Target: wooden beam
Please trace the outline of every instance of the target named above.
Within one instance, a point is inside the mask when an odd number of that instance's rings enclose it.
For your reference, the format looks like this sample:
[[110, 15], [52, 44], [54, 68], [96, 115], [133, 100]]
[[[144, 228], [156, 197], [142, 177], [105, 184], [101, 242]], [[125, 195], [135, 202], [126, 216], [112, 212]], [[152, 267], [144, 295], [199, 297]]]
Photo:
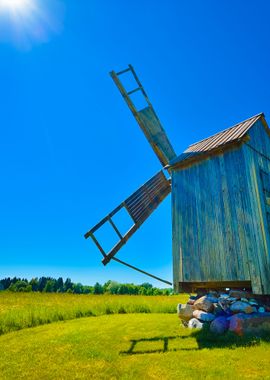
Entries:
[[206, 289], [211, 289], [213, 290], [230, 288], [245, 289], [251, 289], [251, 281], [210, 281], [208, 282], [179, 282], [180, 293], [181, 292], [185, 292], [190, 293], [195, 292], [199, 290]]
[[137, 271], [155, 279], [164, 283], [169, 284], [167, 285], [172, 285], [172, 283], [166, 280], [160, 278], [156, 276], [138, 268], [123, 261], [115, 257], [114, 257], [111, 259], [126, 266]]

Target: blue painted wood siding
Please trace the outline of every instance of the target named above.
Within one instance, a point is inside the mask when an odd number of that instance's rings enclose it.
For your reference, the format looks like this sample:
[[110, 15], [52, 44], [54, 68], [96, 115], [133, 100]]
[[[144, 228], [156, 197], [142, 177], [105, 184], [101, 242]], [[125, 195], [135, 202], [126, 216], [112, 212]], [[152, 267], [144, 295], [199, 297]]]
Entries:
[[270, 213], [269, 205], [267, 205], [267, 194], [264, 190], [262, 174], [270, 179], [270, 139], [261, 121], [258, 121], [252, 128], [249, 133], [249, 141], [247, 141], [243, 148], [245, 159], [246, 170], [248, 174], [248, 188], [249, 198], [254, 201], [251, 202], [252, 210], [251, 212], [254, 231], [258, 231], [254, 235], [253, 241], [256, 246], [256, 252], [254, 252], [251, 268], [254, 271], [254, 267], [258, 267], [258, 276], [261, 282], [261, 293], [270, 294], [270, 219], [267, 221], [267, 213]]
[[[208, 281], [231, 281], [252, 280], [253, 291], [259, 294], [270, 294], [269, 273], [269, 249], [270, 245], [269, 232], [264, 204], [264, 195], [261, 183], [260, 174], [261, 167], [270, 173], [270, 161], [251, 148], [246, 143], [242, 146], [194, 164], [190, 167], [173, 171], [172, 176], [172, 208], [173, 230], [173, 259], [174, 283], [176, 290], [179, 282]], [[266, 156], [270, 156], [270, 141], [260, 120], [250, 131], [250, 140], [248, 144], [253, 145]]]

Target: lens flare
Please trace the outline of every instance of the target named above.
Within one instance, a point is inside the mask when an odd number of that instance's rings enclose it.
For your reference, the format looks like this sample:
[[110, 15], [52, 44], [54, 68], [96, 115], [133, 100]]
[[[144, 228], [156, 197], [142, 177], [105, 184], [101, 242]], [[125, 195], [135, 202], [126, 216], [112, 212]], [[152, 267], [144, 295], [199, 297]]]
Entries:
[[0, 8], [5, 9], [15, 10], [24, 9], [29, 5], [29, 0], [0, 0]]
[[60, 33], [62, 29], [63, 13], [63, 5], [62, 0], [40, 0], [0, 0], [0, 41], [10, 42], [23, 49], [30, 49], [34, 44], [47, 42], [50, 38], [51, 34]]

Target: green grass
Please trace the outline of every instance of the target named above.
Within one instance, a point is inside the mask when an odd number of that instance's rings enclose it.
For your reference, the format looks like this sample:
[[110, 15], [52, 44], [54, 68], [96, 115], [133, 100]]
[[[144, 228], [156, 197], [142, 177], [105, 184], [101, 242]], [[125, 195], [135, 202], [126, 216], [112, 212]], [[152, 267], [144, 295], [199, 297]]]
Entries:
[[43, 380], [58, 379], [149, 379], [176, 380], [187, 379], [270, 379], [269, 359], [270, 355], [270, 343], [265, 340], [256, 338], [248, 339], [235, 338], [230, 336], [218, 338], [199, 332], [195, 333], [180, 326], [176, 314], [139, 314], [105, 315], [94, 318], [85, 318], [69, 321], [59, 322], [48, 325], [5, 334], [0, 337], [1, 356], [0, 363], [0, 379], [34, 379]]
[[8, 332], [22, 329], [28, 327], [32, 327], [44, 324], [89, 316], [98, 316], [106, 314], [147, 313], [176, 313], [176, 307], [177, 303], [187, 301], [187, 295], [177, 296], [124, 296], [100, 295], [102, 296], [90, 295], [59, 294], [39, 293], [15, 293], [14, 292], [0, 292], [0, 335]]

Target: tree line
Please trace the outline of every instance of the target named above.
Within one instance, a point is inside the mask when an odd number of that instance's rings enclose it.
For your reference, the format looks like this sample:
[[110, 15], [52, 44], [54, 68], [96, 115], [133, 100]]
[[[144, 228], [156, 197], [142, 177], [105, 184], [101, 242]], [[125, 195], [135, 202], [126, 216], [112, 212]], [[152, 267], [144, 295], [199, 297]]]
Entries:
[[103, 284], [103, 285], [97, 282], [93, 286], [83, 285], [80, 283], [73, 283], [69, 277], [65, 281], [61, 276], [57, 279], [50, 277], [33, 278], [29, 280], [25, 278], [18, 278], [16, 277], [12, 278], [8, 277], [0, 280], [0, 290], [7, 290], [15, 292], [35, 292], [58, 293], [90, 294], [102, 294], [135, 295], [169, 295], [173, 293], [171, 288], [160, 289], [147, 282], [140, 285], [136, 285], [132, 283], [121, 283], [109, 280]]

